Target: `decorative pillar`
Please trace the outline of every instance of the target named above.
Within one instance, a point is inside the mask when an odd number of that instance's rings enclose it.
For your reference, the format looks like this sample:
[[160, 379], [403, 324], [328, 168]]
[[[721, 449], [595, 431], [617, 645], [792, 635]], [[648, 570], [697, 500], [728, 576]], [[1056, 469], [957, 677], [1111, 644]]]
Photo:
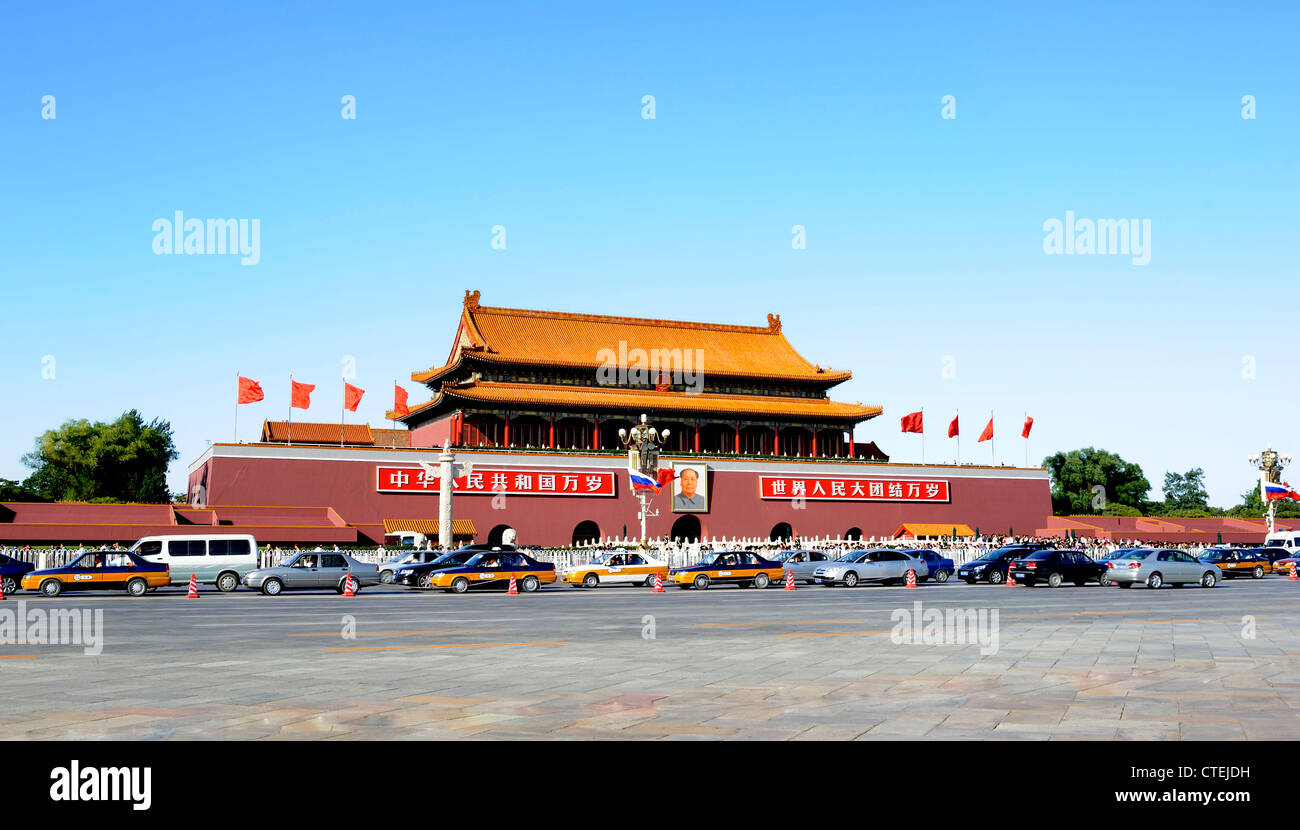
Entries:
[[738, 424], [733, 424], [734, 434], [734, 454], [740, 454], [740, 425]]
[[504, 416], [504, 439], [503, 444], [506, 448], [510, 446], [510, 417], [507, 412]]
[[815, 425], [812, 429], [812, 438], [811, 453], [812, 457], [817, 458], [817, 428]]
[[848, 433], [848, 457], [851, 459], [855, 458], [854, 449], [853, 432], [851, 429]]
[[773, 449], [772, 454], [774, 456], [780, 456], [779, 447], [779, 435], [780, 427], [778, 424], [774, 429]]
[[555, 449], [555, 418], [549, 418], [549, 449]]
[[439, 501], [439, 543], [445, 551], [452, 549], [453, 541], [453, 511], [452, 507], [453, 491], [453, 468], [454, 456], [451, 452], [448, 443], [444, 443], [439, 459], [440, 496]]
[[694, 439], [693, 452], [698, 453], [700, 452], [700, 430], [701, 422], [697, 420], [695, 423], [693, 441]]
[[592, 423], [593, 427], [592, 444], [592, 450], [600, 450], [599, 435], [599, 419], [593, 419]]

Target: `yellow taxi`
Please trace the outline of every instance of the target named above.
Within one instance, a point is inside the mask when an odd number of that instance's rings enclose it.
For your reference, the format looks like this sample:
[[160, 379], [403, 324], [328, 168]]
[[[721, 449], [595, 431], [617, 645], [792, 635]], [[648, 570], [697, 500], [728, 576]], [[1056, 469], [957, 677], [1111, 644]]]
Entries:
[[586, 564], [566, 568], [561, 579], [564, 583], [589, 588], [595, 588], [602, 584], [623, 584], [653, 586], [656, 573], [667, 583], [669, 568], [667, 563], [637, 552], [608, 552], [595, 557]]
[[783, 578], [784, 573], [782, 564], [766, 559], [753, 551], [717, 551], [708, 553], [695, 565], [670, 570], [669, 581], [683, 589], [693, 587], [699, 590], [707, 589], [711, 584], [733, 584], [743, 587], [765, 588]]

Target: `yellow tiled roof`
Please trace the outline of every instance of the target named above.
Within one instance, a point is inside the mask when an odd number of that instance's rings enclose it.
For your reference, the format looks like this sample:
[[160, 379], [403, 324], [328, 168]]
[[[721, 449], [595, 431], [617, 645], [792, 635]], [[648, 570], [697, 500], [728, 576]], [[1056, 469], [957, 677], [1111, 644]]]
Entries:
[[545, 365], [595, 369], [606, 365], [619, 366], [620, 359], [606, 360], [609, 355], [629, 355], [622, 363], [636, 367], [641, 349], [648, 357], [658, 349], [699, 358], [698, 365], [693, 362], [691, 369], [717, 375], [822, 382], [829, 386], [851, 378], [851, 371], [835, 371], [807, 362], [782, 335], [779, 315], [768, 314], [768, 326], [742, 326], [480, 306], [477, 291], [466, 293], [458, 341], [445, 365], [411, 375], [416, 382], [428, 382], [457, 366], [462, 355], [471, 355], [483, 361], [521, 365]]
[[[427, 536], [435, 536], [439, 534], [439, 521], [435, 519], [383, 519], [384, 533], [407, 532], [421, 533]], [[452, 526], [453, 536], [477, 536], [477, 531], [472, 519], [452, 519]]]
[[955, 531], [957, 537], [962, 538], [975, 537], [974, 531], [967, 524], [919, 523], [903, 523], [894, 535], [894, 539], [906, 535], [917, 537], [951, 537]]

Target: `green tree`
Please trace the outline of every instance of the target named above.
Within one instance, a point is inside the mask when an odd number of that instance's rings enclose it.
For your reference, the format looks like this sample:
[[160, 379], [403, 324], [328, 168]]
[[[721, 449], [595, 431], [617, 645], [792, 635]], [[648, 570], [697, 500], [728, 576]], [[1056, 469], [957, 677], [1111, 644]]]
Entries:
[[[1117, 455], [1104, 450], [1089, 447], [1064, 453], [1059, 452], [1045, 459], [1043, 465], [1049, 472], [1052, 485], [1053, 511], [1058, 514], [1096, 514], [1112, 503], [1140, 509], [1151, 487], [1138, 464], [1125, 461]], [[1104, 503], [1093, 488], [1098, 486], [1103, 487]]]
[[1163, 488], [1165, 502], [1162, 512], [1167, 515], [1187, 515], [1208, 510], [1208, 493], [1204, 485], [1204, 470], [1198, 467], [1181, 475], [1171, 472], [1166, 472]]
[[23, 463], [35, 471], [23, 484], [47, 499], [65, 501], [125, 501], [163, 503], [171, 498], [166, 485], [167, 466], [179, 456], [174, 444], [170, 424], [160, 418], [147, 423], [138, 411], [132, 409], [111, 423], [71, 420], [37, 438], [34, 450], [23, 457]]
[[27, 502], [33, 502], [48, 501], [41, 492], [30, 488], [26, 483], [0, 478], [0, 501]]

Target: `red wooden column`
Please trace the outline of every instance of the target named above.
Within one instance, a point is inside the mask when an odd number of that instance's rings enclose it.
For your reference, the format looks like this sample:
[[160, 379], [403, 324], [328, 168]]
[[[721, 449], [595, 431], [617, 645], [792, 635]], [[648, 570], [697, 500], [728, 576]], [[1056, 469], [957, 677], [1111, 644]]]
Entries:
[[852, 459], [855, 457], [854, 450], [853, 432], [851, 429], [848, 434], [849, 454], [849, 458]]
[[812, 430], [812, 443], [811, 454], [813, 458], [817, 457], [817, 428], [814, 426]]
[[779, 456], [780, 452], [779, 451], [780, 446], [779, 443], [779, 425], [774, 428], [774, 438], [772, 456]]
[[506, 448], [510, 446], [510, 417], [507, 413], [504, 417], [504, 437], [503, 444]]
[[740, 454], [740, 425], [738, 424], [733, 424], [734, 434], [734, 454]]
[[593, 424], [592, 449], [595, 450], [600, 450], [599, 435], [599, 419], [593, 419]]
[[693, 440], [694, 441], [693, 452], [698, 453], [700, 452], [700, 422], [696, 420], [695, 424]]
[[555, 419], [551, 418], [549, 421], [549, 449], [555, 449]]

